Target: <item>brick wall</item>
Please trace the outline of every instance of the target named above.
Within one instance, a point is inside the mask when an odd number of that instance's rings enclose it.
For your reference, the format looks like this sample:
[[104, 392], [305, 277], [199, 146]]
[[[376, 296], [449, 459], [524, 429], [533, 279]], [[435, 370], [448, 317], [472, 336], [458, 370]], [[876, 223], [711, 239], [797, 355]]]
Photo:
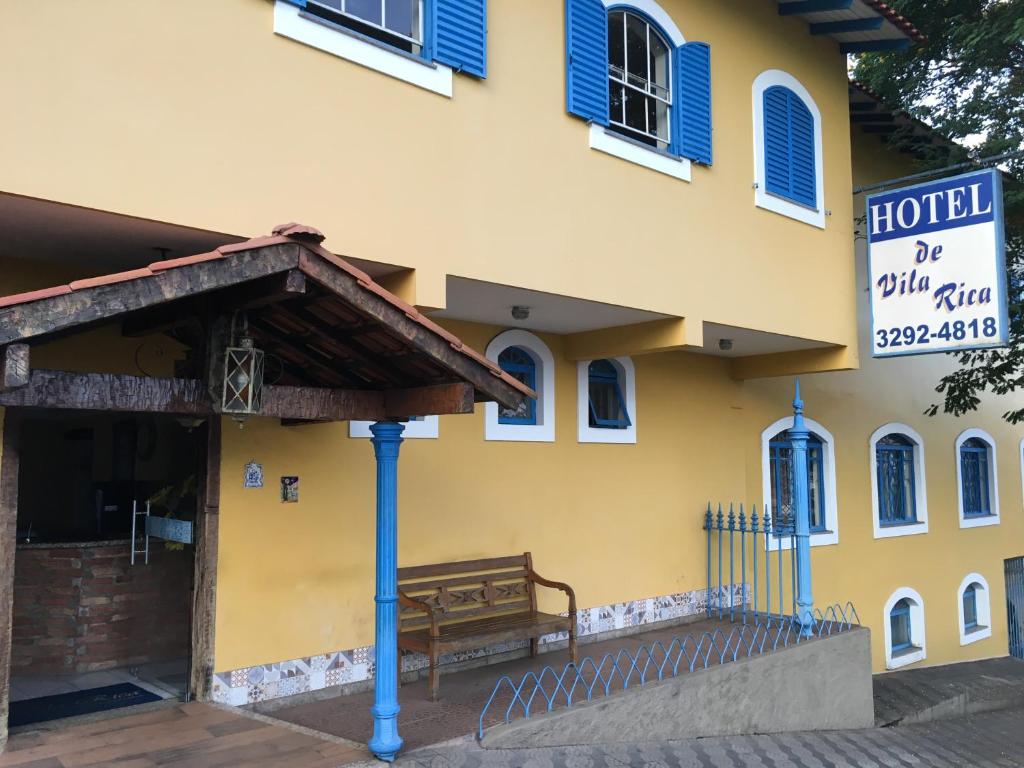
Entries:
[[190, 551], [166, 551], [162, 543], [151, 544], [150, 565], [130, 566], [129, 545], [125, 542], [101, 545], [23, 546], [16, 551], [12, 648], [12, 674], [21, 675], [83, 672], [186, 657], [189, 645], [188, 628], [192, 559]]

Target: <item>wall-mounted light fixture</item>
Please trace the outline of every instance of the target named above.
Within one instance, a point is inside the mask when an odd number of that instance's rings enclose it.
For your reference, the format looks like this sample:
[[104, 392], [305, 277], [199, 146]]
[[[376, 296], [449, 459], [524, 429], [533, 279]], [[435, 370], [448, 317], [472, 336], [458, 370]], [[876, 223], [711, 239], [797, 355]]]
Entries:
[[222, 399], [222, 412], [231, 414], [241, 427], [247, 417], [259, 413], [262, 408], [264, 369], [264, 352], [256, 347], [254, 341], [244, 332], [236, 341], [233, 334], [233, 345], [226, 348], [224, 356], [224, 383]]

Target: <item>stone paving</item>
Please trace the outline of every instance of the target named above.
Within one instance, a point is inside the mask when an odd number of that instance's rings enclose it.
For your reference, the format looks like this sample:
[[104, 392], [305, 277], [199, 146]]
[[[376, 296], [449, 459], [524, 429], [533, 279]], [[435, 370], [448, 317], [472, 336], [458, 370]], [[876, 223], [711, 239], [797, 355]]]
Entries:
[[874, 767], [941, 768], [953, 767], [988, 768], [1008, 768], [1024, 765], [1024, 709], [1012, 709], [909, 726], [843, 731], [712, 738], [639, 745], [592, 746], [528, 750], [483, 750], [471, 738], [408, 753], [394, 764], [400, 768], [624, 768], [744, 768], [748, 766], [776, 768], [870, 768]]

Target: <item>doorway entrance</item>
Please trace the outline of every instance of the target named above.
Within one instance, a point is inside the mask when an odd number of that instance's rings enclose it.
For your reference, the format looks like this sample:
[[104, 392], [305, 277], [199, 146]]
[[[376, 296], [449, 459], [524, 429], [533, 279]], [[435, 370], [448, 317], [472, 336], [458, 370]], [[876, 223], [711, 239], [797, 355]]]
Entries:
[[1009, 654], [1014, 657], [1024, 659], [1024, 556], [1004, 560], [1008, 624]]
[[194, 562], [193, 529], [197, 511], [197, 491], [204, 476], [205, 442], [198, 422], [155, 414], [31, 410], [23, 412], [17, 423], [19, 459], [8, 724], [10, 728], [188, 695]]

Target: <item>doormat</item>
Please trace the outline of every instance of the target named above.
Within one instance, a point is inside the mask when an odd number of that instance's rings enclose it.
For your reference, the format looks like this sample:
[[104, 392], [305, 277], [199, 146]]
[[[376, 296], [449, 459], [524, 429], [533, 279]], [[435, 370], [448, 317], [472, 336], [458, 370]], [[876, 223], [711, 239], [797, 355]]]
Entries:
[[131, 706], [151, 702], [160, 701], [161, 697], [131, 683], [124, 683], [103, 687], [11, 702], [9, 706], [8, 727], [15, 727]]

